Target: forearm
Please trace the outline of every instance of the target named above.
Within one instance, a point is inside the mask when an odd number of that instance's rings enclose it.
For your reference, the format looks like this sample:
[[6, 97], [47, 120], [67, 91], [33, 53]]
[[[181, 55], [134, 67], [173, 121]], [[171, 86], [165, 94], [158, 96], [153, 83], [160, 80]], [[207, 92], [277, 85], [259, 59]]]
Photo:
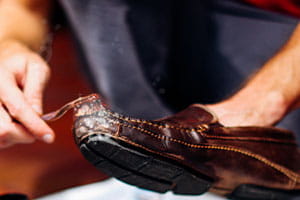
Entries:
[[[265, 64], [259, 71], [254, 74], [238, 92], [228, 99], [218, 104], [211, 105], [211, 108], [224, 119], [223, 122], [229, 125], [272, 125], [282, 118], [286, 113], [295, 108], [299, 107], [300, 87], [300, 25], [298, 25], [291, 37], [279, 52]], [[237, 122], [237, 118], [241, 118], [241, 121]]]
[[49, 1], [43, 0], [2, 0], [0, 3], [0, 42], [7, 40], [16, 40], [21, 42], [35, 51], [39, 51], [45, 40], [47, 35], [48, 30], [47, 17], [49, 12], [50, 6]]
[[291, 37], [283, 48], [258, 71], [248, 82], [235, 96], [255, 96], [260, 99], [264, 99], [266, 94], [272, 94], [278, 98], [278, 102], [288, 110], [292, 109], [297, 107], [297, 102], [299, 101], [300, 91], [300, 25], [298, 25]]

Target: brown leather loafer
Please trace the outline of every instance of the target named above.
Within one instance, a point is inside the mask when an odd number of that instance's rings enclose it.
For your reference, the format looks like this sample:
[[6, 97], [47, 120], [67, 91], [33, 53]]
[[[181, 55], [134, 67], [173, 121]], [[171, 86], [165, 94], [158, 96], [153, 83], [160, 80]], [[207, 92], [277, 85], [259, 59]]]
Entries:
[[224, 195], [234, 199], [290, 199], [300, 194], [300, 152], [295, 141], [294, 135], [288, 131], [270, 127], [225, 127], [219, 123], [217, 117], [201, 105], [192, 105], [181, 112], [166, 118], [151, 121], [126, 117], [111, 111], [103, 104], [96, 94], [76, 101], [75, 118], [73, 130], [76, 142], [84, 156], [94, 165], [103, 172], [120, 180], [138, 187], [162, 193], [169, 191], [180, 194], [198, 195], [208, 191]]

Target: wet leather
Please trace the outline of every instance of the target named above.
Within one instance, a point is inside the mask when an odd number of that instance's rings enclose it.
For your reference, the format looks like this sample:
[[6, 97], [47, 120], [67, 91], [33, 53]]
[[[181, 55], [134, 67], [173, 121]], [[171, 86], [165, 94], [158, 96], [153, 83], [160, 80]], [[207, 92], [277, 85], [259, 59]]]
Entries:
[[[289, 190], [296, 190], [300, 189], [300, 151], [298, 147], [293, 133], [289, 131], [272, 127], [226, 127], [219, 123], [217, 117], [202, 105], [192, 105], [180, 112], [172, 116], [152, 121], [132, 118], [120, 115], [111, 111], [99, 100], [94, 100], [92, 106], [90, 102], [85, 102], [80, 105], [75, 112], [74, 134], [78, 143], [88, 136], [94, 134], [104, 134], [139, 148], [155, 154], [163, 158], [171, 159], [201, 174], [203, 174], [215, 180], [211, 189], [220, 193], [228, 193], [241, 184], [251, 184], [265, 187]], [[85, 106], [85, 112], [81, 110], [82, 106]]]

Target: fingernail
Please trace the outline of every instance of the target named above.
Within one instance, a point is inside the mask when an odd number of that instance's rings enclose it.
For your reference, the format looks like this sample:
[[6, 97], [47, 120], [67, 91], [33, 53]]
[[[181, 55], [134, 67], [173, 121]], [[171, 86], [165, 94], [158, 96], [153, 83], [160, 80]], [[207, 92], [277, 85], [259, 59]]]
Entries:
[[42, 138], [43, 141], [47, 143], [52, 143], [54, 140], [54, 136], [51, 134], [45, 134]]

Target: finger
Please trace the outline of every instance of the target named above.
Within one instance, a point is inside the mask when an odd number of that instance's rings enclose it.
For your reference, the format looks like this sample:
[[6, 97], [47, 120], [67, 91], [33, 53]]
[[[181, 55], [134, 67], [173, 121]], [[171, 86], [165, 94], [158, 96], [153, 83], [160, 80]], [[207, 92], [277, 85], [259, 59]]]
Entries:
[[12, 121], [8, 114], [5, 111], [0, 102], [0, 118], [1, 116], [0, 125], [0, 148], [5, 148], [11, 146], [13, 144], [10, 138], [9, 131], [10, 133], [10, 131], [7, 125], [11, 123], [12, 123]]
[[0, 104], [0, 115], [1, 119], [0, 124], [0, 148], [6, 148], [13, 145], [13, 144], [20, 143], [31, 143], [34, 141], [34, 137], [29, 133], [20, 125], [13, 123], [12, 120], [5, 110], [4, 110], [2, 106]]
[[42, 97], [45, 86], [48, 80], [50, 75], [50, 71], [49, 68], [46, 63], [42, 60], [38, 58], [32, 60], [27, 63], [27, 69], [24, 86], [23, 92], [27, 101], [37, 113], [42, 114]]
[[15, 119], [22, 123], [27, 130], [31, 133], [37, 138], [46, 142], [49, 143], [53, 142], [54, 138], [54, 133], [52, 130], [40, 117], [32, 108], [26, 100], [23, 94], [17, 86], [15, 80], [10, 78], [6, 75], [2, 76], [2, 81], [6, 84], [0, 84], [0, 96], [1, 100], [8, 110], [10, 115]]
[[16, 123], [12, 123], [11, 132], [11, 137], [13, 142], [16, 143], [23, 143], [25, 144], [32, 143], [36, 140], [35, 139], [32, 134], [31, 134], [21, 125]]
[[26, 144], [33, 143], [35, 140], [35, 138], [28, 132], [22, 126], [12, 122], [13, 123], [7, 124], [4, 126], [0, 126], [0, 148], [6, 148], [11, 146], [15, 144], [21, 143]]

